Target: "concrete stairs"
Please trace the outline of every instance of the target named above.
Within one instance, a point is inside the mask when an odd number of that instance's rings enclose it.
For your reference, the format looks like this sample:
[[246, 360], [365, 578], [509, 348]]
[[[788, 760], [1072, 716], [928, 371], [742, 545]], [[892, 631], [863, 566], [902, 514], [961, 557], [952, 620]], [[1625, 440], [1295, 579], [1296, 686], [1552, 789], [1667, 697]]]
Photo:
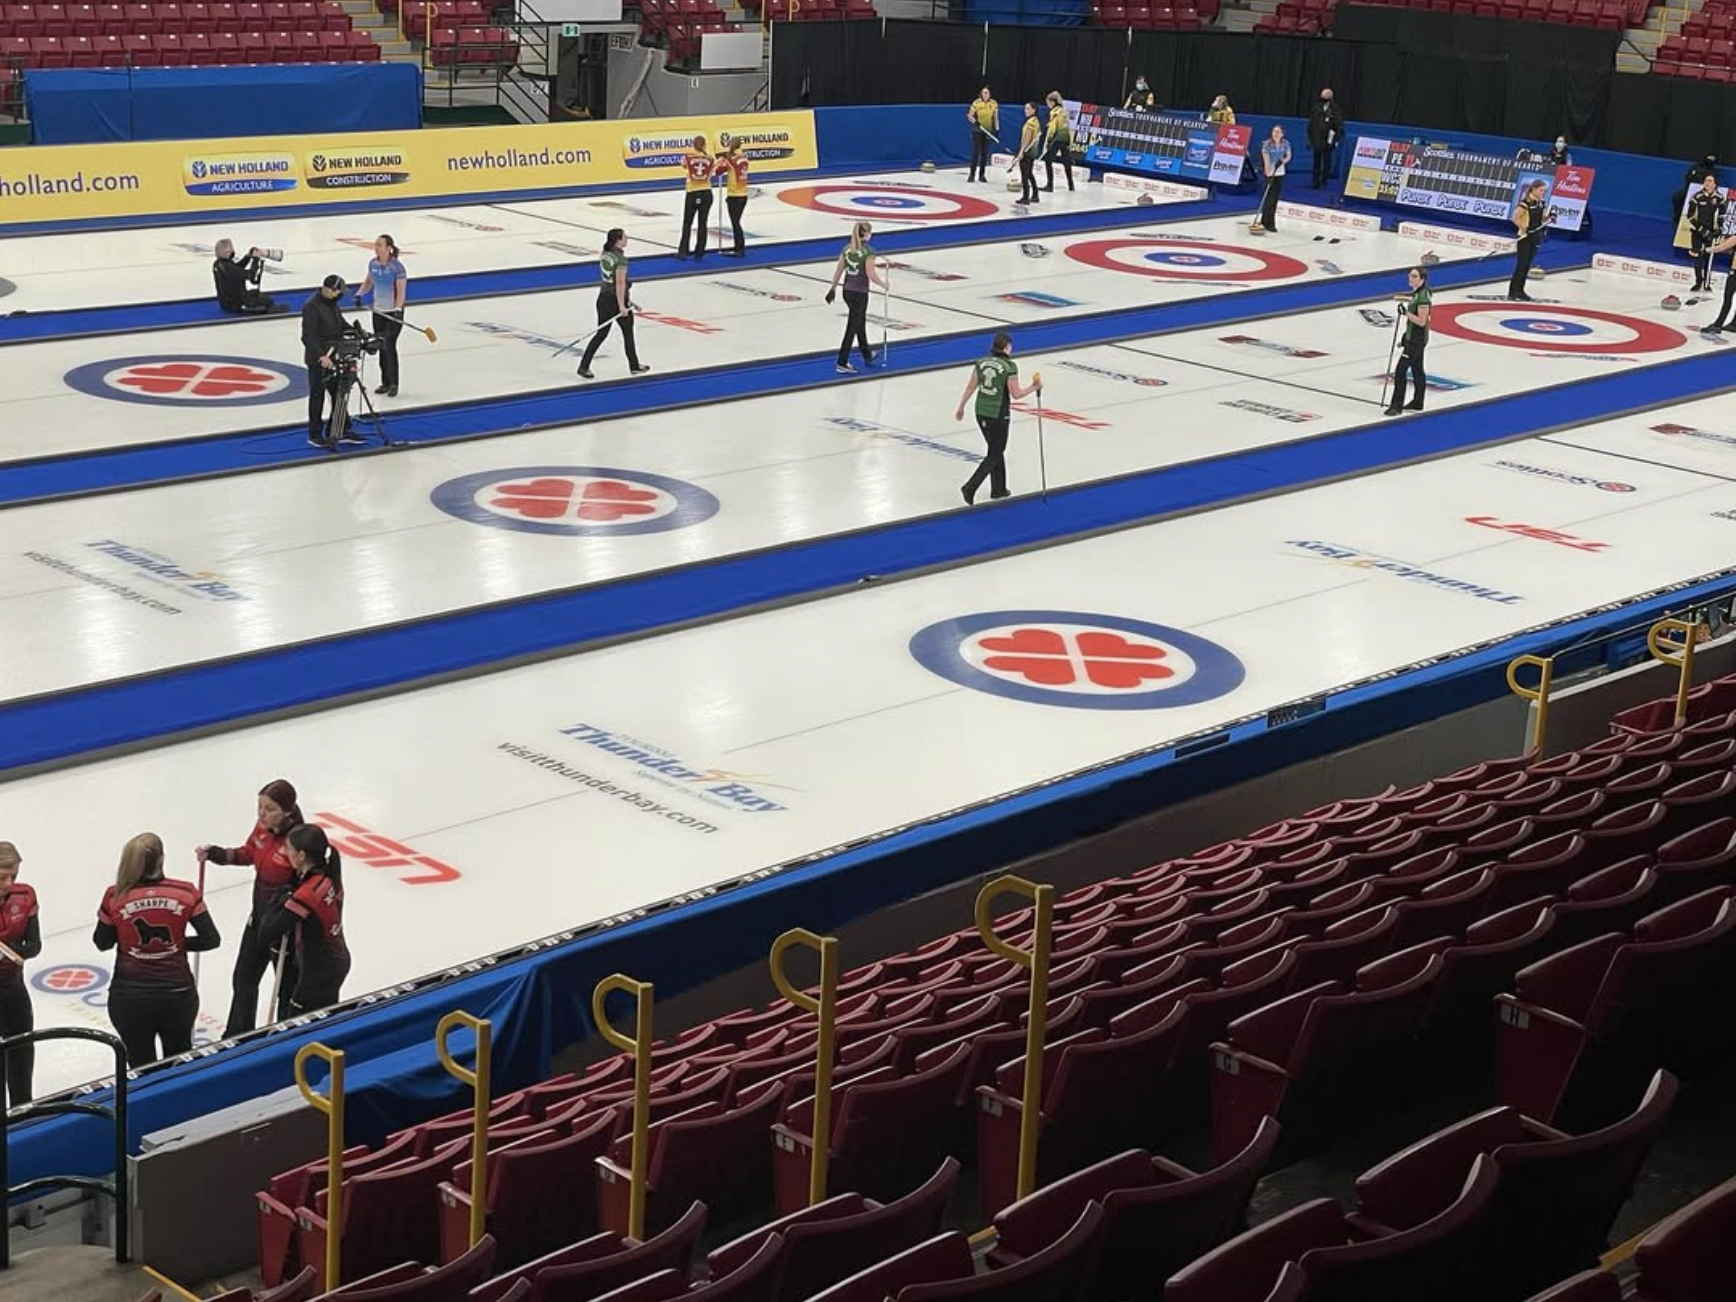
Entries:
[[1670, 2], [1650, 10], [1644, 27], [1627, 29], [1626, 38], [1641, 54], [1624, 46], [1617, 54], [1617, 72], [1647, 73], [1660, 45], [1665, 39], [1678, 33], [1686, 22], [1703, 7], [1704, 0], [1670, 0]]
[[1216, 29], [1231, 32], [1249, 33], [1263, 19], [1276, 13], [1279, 0], [1226, 0], [1220, 9], [1216, 23]]
[[341, 0], [343, 9], [351, 15], [352, 25], [356, 28], [368, 31], [381, 48], [383, 61], [420, 63], [420, 53], [408, 39], [399, 37], [396, 17], [389, 18], [370, 0]]

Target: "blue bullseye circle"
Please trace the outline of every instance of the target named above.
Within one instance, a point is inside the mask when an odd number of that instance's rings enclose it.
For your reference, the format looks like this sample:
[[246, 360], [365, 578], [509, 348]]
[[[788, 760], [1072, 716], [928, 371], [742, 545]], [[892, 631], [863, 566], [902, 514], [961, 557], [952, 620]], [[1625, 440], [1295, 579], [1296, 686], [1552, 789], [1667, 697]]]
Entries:
[[850, 202], [861, 206], [884, 209], [905, 209], [920, 208], [924, 206], [921, 200], [895, 195], [859, 195], [851, 198]]
[[1143, 255], [1146, 261], [1161, 265], [1192, 267], [1226, 266], [1227, 259], [1215, 255], [1192, 252], [1179, 252], [1163, 250], [1157, 250]]
[[1541, 335], [1567, 337], [1587, 335], [1593, 333], [1591, 327], [1555, 316], [1543, 317], [1524, 317], [1503, 319], [1500, 324], [1507, 329]]

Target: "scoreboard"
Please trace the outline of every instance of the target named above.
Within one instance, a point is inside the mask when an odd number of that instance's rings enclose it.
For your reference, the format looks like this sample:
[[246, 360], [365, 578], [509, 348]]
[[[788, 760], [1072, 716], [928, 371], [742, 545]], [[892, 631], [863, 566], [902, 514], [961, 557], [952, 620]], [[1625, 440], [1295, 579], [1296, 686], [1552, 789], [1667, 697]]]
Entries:
[[1204, 117], [1136, 111], [1068, 101], [1065, 106], [1073, 122], [1074, 156], [1088, 164], [1162, 176], [1233, 185], [1239, 183], [1251, 138], [1250, 127], [1209, 123]]
[[1524, 188], [1536, 180], [1547, 186], [1545, 199], [1549, 223], [1562, 230], [1578, 230], [1582, 224], [1594, 176], [1593, 169], [1568, 165], [1562, 167], [1530, 156], [1508, 157], [1413, 142], [1361, 137], [1355, 140], [1344, 190], [1346, 197], [1394, 204], [1442, 213], [1454, 213], [1500, 221], [1508, 220]]

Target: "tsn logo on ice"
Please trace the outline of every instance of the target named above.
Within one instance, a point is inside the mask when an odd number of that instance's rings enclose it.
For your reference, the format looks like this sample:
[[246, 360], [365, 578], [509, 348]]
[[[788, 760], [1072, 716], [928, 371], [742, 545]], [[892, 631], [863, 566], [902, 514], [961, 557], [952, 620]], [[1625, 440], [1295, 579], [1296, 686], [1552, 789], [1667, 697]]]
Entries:
[[652, 776], [677, 782], [696, 784], [701, 792], [747, 812], [764, 813], [786, 811], [788, 806], [770, 799], [742, 780], [743, 776], [715, 768], [700, 770], [684, 763], [672, 755], [589, 724], [580, 724], [560, 729], [561, 734], [623, 759]]

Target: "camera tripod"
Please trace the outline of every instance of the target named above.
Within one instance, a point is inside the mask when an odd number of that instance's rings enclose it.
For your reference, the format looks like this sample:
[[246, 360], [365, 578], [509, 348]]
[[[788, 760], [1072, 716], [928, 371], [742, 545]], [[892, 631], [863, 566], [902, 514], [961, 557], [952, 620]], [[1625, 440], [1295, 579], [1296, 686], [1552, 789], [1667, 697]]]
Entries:
[[[367, 391], [363, 373], [363, 365], [359, 360], [356, 369], [347, 375], [338, 376], [332, 386], [332, 410], [328, 427], [328, 450], [336, 451], [342, 446], [351, 424], [350, 397], [352, 393], [359, 394], [365, 418], [371, 423], [380, 446], [389, 448], [402, 445], [400, 441], [394, 441], [386, 432], [382, 418], [372, 403]], [[359, 437], [353, 441], [363, 441]]]

